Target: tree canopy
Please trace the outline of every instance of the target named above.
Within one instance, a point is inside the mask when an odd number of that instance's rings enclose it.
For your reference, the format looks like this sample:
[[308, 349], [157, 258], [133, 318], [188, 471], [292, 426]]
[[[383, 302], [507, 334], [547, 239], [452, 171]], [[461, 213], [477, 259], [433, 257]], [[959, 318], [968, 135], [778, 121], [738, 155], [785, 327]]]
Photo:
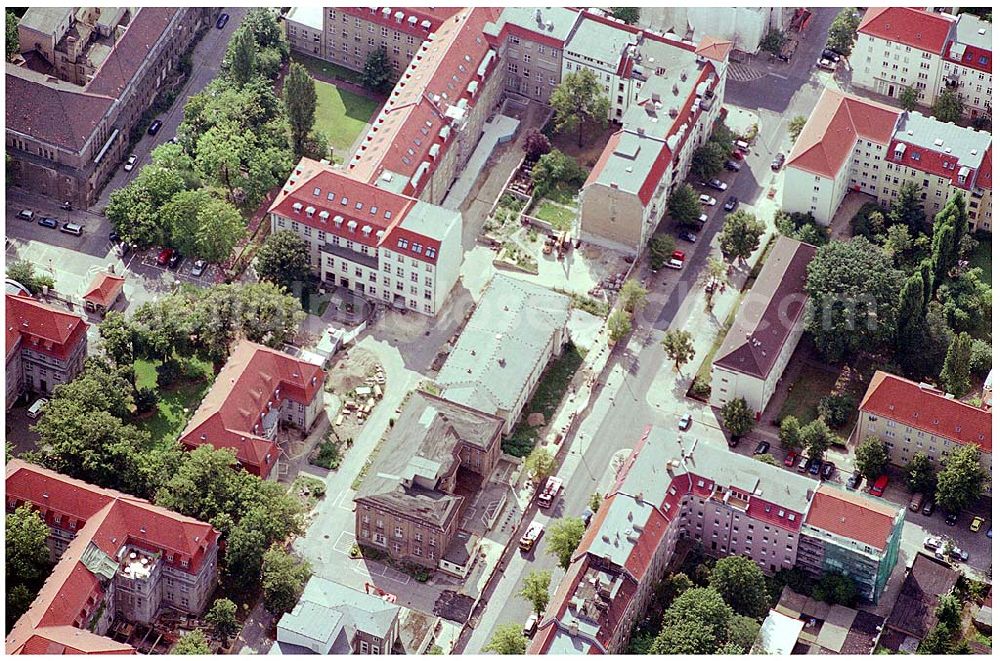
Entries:
[[610, 102], [606, 91], [594, 72], [588, 68], [582, 68], [563, 76], [562, 81], [553, 91], [548, 104], [554, 109], [554, 119], [556, 130], [566, 132], [577, 129], [578, 144], [582, 149], [584, 125], [591, 124], [603, 128], [607, 124]]
[[751, 431], [755, 421], [753, 412], [748, 406], [745, 399], [741, 397], [742, 398], [732, 399], [723, 406], [721, 411], [722, 415], [723, 424], [734, 438], [739, 438], [745, 435]]
[[609, 10], [612, 16], [630, 25], [638, 22], [640, 15], [640, 8], [636, 7], [613, 7]]
[[524, 462], [524, 466], [527, 473], [537, 485], [546, 480], [555, 471], [555, 458], [551, 451], [542, 447], [536, 447], [526, 458]]
[[50, 568], [50, 555], [47, 543], [49, 532], [48, 526], [36, 510], [30, 505], [24, 504], [5, 516], [5, 548], [6, 576], [9, 588], [16, 584], [35, 585], [46, 576]]
[[698, 195], [691, 185], [685, 183], [675, 189], [668, 199], [668, 209], [671, 217], [680, 224], [691, 226], [700, 226], [698, 220], [702, 213]]
[[876, 437], [869, 437], [857, 446], [855, 453], [855, 467], [869, 481], [874, 480], [882, 474], [889, 460], [889, 455], [883, 442]]
[[255, 268], [260, 278], [274, 283], [292, 292], [295, 284], [305, 282], [310, 274], [309, 248], [305, 241], [294, 232], [287, 230], [281, 230], [267, 237], [257, 254]]
[[170, 654], [175, 655], [208, 655], [212, 653], [207, 639], [202, 629], [195, 629], [182, 635], [178, 641], [170, 650]]
[[935, 500], [946, 512], [959, 512], [978, 499], [983, 493], [988, 475], [980, 464], [980, 448], [976, 445], [970, 444], [961, 446], [947, 453], [943, 461], [944, 466], [938, 474]]
[[550, 598], [549, 588], [551, 581], [551, 572], [545, 571], [532, 571], [523, 578], [522, 588], [519, 595], [531, 604], [534, 612], [540, 617], [547, 606]]
[[932, 113], [935, 118], [942, 122], [953, 123], [957, 123], [961, 120], [963, 112], [963, 108], [961, 99], [955, 91], [951, 89], [945, 89], [937, 98], [933, 107]]
[[746, 210], [738, 210], [726, 216], [719, 239], [722, 253], [734, 261], [738, 260], [746, 261], [760, 245], [760, 239], [766, 229], [764, 224], [753, 214]]
[[557, 557], [560, 567], [565, 570], [569, 567], [573, 555], [582, 539], [585, 529], [582, 519], [576, 516], [570, 516], [558, 520], [551, 524], [547, 533], [547, 552]]
[[906, 482], [909, 489], [914, 492], [922, 493], [929, 496], [935, 492], [937, 477], [934, 465], [926, 453], [916, 453], [905, 467]]
[[724, 557], [718, 560], [712, 570], [709, 585], [718, 592], [735, 613], [756, 618], [765, 615], [770, 605], [770, 599], [764, 574], [759, 566], [749, 558], [737, 555]]
[[313, 128], [317, 103], [317, 98], [315, 82], [304, 67], [296, 62], [292, 62], [284, 82], [283, 95], [285, 110], [291, 131], [292, 148], [297, 155], [302, 155], [305, 149], [306, 139]]
[[34, 264], [30, 261], [22, 259], [8, 264], [6, 271], [6, 277], [16, 281], [27, 289], [31, 294], [36, 296], [42, 293], [45, 287], [52, 291], [55, 283], [53, 276], [45, 273], [40, 274], [36, 272]]
[[309, 563], [298, 559], [279, 546], [274, 544], [263, 556], [262, 581], [265, 607], [273, 614], [278, 615], [291, 611], [299, 600], [305, 584], [312, 574]]
[[387, 94], [395, 84], [395, 73], [388, 55], [386, 48], [382, 47], [371, 50], [367, 57], [361, 79], [363, 85], [370, 90], [379, 94]]
[[523, 634], [522, 625], [517, 623], [511, 623], [498, 626], [494, 631], [489, 643], [483, 649], [484, 652], [492, 652], [501, 655], [524, 655], [527, 647], [527, 639]]
[[670, 329], [666, 331], [661, 343], [668, 357], [673, 363], [675, 369], [678, 373], [682, 366], [688, 363], [695, 356], [695, 350], [691, 333], [682, 329]]
[[835, 18], [830, 28], [827, 44], [828, 47], [846, 56], [851, 53], [857, 34], [858, 27], [860, 26], [861, 16], [854, 7], [844, 7]]

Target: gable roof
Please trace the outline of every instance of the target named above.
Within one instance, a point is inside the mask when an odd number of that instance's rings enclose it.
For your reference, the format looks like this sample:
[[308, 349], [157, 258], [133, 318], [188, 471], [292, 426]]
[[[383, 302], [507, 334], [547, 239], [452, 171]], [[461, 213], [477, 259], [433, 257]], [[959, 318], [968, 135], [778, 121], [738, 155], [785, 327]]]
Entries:
[[991, 455], [992, 445], [991, 412], [946, 396], [943, 392], [926, 384], [922, 384], [882, 371], [876, 371], [858, 409], [864, 413], [871, 413], [961, 444], [975, 444]]
[[950, 593], [961, 575], [948, 564], [918, 551], [906, 577], [886, 624], [890, 628], [900, 631], [918, 638], [923, 638], [935, 626], [937, 619], [935, 612], [941, 596]]
[[885, 145], [889, 143], [898, 120], [903, 111], [876, 102], [847, 95], [825, 87], [818, 102], [792, 148], [787, 165], [829, 178], [834, 178], [848, 159], [858, 138]]
[[730, 41], [710, 36], [705, 36], [698, 45], [695, 50], [696, 54], [707, 58], [721, 62], [726, 62], [734, 43]]
[[38, 351], [64, 360], [80, 342], [85, 342], [88, 324], [82, 317], [42, 302], [28, 296], [6, 293], [5, 298], [6, 322], [6, 353], [8, 357], [17, 345], [19, 339], [34, 351]]
[[113, 304], [120, 294], [123, 288], [125, 280], [123, 276], [112, 274], [103, 271], [98, 273], [88, 287], [83, 297], [84, 300], [90, 301], [102, 307], [106, 308]]
[[815, 494], [806, 518], [806, 524], [840, 536], [859, 541], [880, 551], [885, 549], [900, 510], [887, 504], [882, 500], [834, 488], [822, 483]]
[[942, 54], [956, 19], [948, 15], [926, 10], [907, 7], [871, 7], [866, 12], [859, 25], [858, 32], [888, 41], [899, 43], [932, 53]]
[[817, 250], [814, 246], [783, 236], [779, 236], [753, 286], [739, 306], [735, 322], [727, 333], [713, 364], [765, 380], [775, 365], [781, 351], [806, 308], [805, 284], [807, 267]]

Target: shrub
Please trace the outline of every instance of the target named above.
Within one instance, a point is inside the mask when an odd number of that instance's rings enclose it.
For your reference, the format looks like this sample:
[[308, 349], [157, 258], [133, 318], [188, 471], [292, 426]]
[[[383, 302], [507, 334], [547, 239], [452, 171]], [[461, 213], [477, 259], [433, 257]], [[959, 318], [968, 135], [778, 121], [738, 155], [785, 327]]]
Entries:
[[182, 376], [182, 366], [175, 358], [169, 358], [156, 367], [157, 377], [157, 382], [160, 387], [167, 387], [176, 383]]
[[838, 428], [843, 426], [848, 420], [857, 403], [847, 394], [835, 394], [824, 397], [818, 402], [818, 412], [820, 417], [832, 428]]
[[319, 447], [319, 451], [311, 463], [329, 470], [335, 470], [339, 468], [342, 458], [339, 446], [335, 443], [329, 440], [324, 440]]
[[702, 375], [698, 375], [694, 380], [691, 387], [691, 394], [700, 398], [706, 398], [710, 396], [711, 392], [711, 385], [707, 378]]
[[143, 387], [138, 389], [134, 398], [137, 411], [140, 414], [148, 412], [156, 409], [159, 399], [157, 392], [154, 388], [147, 387]]

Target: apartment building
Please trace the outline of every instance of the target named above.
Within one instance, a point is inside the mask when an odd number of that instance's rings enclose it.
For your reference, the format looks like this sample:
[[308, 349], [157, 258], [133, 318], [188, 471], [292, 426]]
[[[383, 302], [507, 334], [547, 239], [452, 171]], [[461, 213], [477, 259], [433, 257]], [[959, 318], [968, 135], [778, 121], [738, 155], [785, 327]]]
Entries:
[[432, 205], [357, 179], [342, 168], [303, 157], [270, 207], [271, 231], [290, 230], [299, 235], [309, 247], [311, 265], [322, 281], [394, 307], [433, 316], [442, 308], [459, 276], [462, 257], [462, 218], [459, 212]]
[[316, 654], [331, 655], [354, 654], [391, 654], [399, 636], [401, 607], [381, 597], [355, 590], [318, 576], [314, 576], [309, 579], [297, 604], [291, 611], [283, 615], [277, 624], [277, 636], [269, 654]]
[[237, 461], [247, 471], [263, 479], [275, 477], [273, 470], [280, 454], [277, 436], [279, 423], [308, 432], [323, 409], [323, 387], [326, 374], [319, 366], [267, 347], [245, 340], [237, 345], [179, 438], [181, 445], [189, 450], [208, 443], [217, 449], [228, 448], [235, 451]]
[[[863, 496], [847, 495], [808, 477], [729, 452], [725, 447], [695, 440], [688, 443], [665, 429], [650, 427], [646, 431], [618, 473], [618, 477], [584, 535], [564, 579], [560, 582], [527, 652], [535, 654], [615, 654], [625, 650], [632, 627], [644, 611], [680, 538], [692, 539], [713, 555], [743, 555], [757, 562], [767, 574], [796, 566], [830, 568], [843, 567], [856, 580], [873, 581], [864, 571], [874, 571], [877, 577], [896, 563], [903, 514]], [[808, 566], [803, 558], [803, 548], [812, 549], [825, 544], [835, 546], [839, 555], [831, 550]], [[834, 517], [838, 500], [849, 497], [852, 517]], [[859, 553], [878, 556], [878, 561], [865, 564], [854, 558]]]
[[959, 93], [966, 114], [971, 118], [991, 115], [992, 87], [992, 52], [991, 25], [970, 14], [955, 16], [926, 9], [902, 7], [872, 7], [867, 10], [859, 26], [857, 42], [850, 56], [852, 85], [897, 99], [908, 86], [913, 88], [921, 105], [932, 106], [943, 91], [950, 89]]
[[491, 280], [441, 368], [435, 381], [443, 398], [501, 418], [505, 435], [510, 434], [520, 419], [525, 405], [529, 402], [549, 362], [560, 355], [568, 338], [567, 326], [571, 313], [572, 303], [568, 297], [541, 286], [498, 273]]
[[27, 612], [17, 621], [6, 640], [6, 654], [135, 653], [130, 646], [104, 637], [115, 618], [150, 625], [160, 609], [167, 607], [195, 617], [203, 612], [216, 587], [219, 532], [210, 525], [178, 514], [135, 497], [97, 487], [14, 458], [6, 465], [6, 504], [8, 514], [26, 503], [36, 509], [50, 528], [50, 552], [56, 565]]
[[431, 568], [437, 567], [458, 532], [467, 499], [474, 498], [479, 483], [491, 474], [501, 454], [500, 445], [502, 419], [418, 390], [410, 394], [375, 461], [354, 498], [356, 521], [355, 536], [359, 544], [389, 554], [392, 558]]
[[803, 333], [807, 298], [805, 286], [808, 265], [817, 251], [815, 247], [780, 235], [753, 286], [741, 302], [735, 319], [712, 363], [711, 374], [711, 406], [718, 408], [735, 399], [743, 398], [757, 417], [763, 413]]
[[969, 213], [969, 229], [990, 231], [992, 215], [992, 137], [988, 133], [941, 122], [916, 112], [908, 112], [826, 88], [793, 147], [786, 166], [783, 205], [785, 210], [812, 213], [818, 222], [828, 225], [848, 190], [868, 193], [885, 206], [891, 205], [903, 183], [914, 182], [920, 189], [925, 211], [930, 217], [942, 209], [952, 195], [964, 196]]
[[8, 411], [24, 393], [51, 395], [57, 385], [71, 381], [82, 370], [87, 353], [87, 323], [80, 316], [41, 302], [26, 295], [6, 293], [5, 298], [6, 330], [6, 407]]
[[199, 31], [218, 10], [214, 8], [29, 8], [19, 23], [21, 56], [6, 65], [6, 151], [11, 161], [8, 170], [12, 181], [36, 193], [87, 207], [95, 202], [103, 186], [126, 153], [131, 132]]
[[[873, 377], [859, 407], [859, 416], [852, 438], [853, 442], [860, 442], [869, 437], [874, 437], [883, 441], [888, 451], [890, 464], [905, 466], [918, 453], [924, 454], [941, 465], [949, 452], [963, 445], [975, 445], [981, 450], [981, 464], [988, 474], [992, 474], [992, 453], [991, 410], [976, 407], [961, 401], [928, 384], [915, 382], [878, 370]], [[987, 481], [987, 493], [991, 492], [991, 482]]]

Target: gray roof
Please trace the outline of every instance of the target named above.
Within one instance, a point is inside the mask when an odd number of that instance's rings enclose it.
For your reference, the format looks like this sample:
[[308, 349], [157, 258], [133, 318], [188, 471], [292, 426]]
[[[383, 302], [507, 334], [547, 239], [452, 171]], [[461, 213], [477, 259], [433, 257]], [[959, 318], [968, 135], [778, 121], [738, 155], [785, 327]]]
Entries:
[[453, 510], [461, 504], [463, 498], [438, 491], [437, 486], [442, 478], [452, 474], [459, 466], [461, 445], [465, 443], [485, 449], [498, 441], [503, 420], [418, 390], [411, 393], [360, 489], [357, 496], [443, 525]]
[[593, 59], [592, 65], [601, 65], [613, 72], [617, 69], [627, 45], [635, 39], [633, 33], [618, 26], [609, 25], [587, 16], [584, 16], [565, 45], [565, 52], [577, 55], [583, 55]]
[[986, 21], [980, 19], [974, 15], [962, 12], [959, 16], [955, 29], [955, 41], [989, 51], [992, 51], [992, 24]]
[[321, 5], [292, 6], [285, 16], [286, 21], [294, 22], [319, 32], [323, 32], [323, 16], [326, 9]]
[[31, 7], [24, 14], [19, 21], [19, 25], [46, 34], [54, 34], [62, 22], [70, 15], [74, 12], [74, 8], [62, 7]]
[[[387, 638], [399, 615], [401, 608], [375, 596], [363, 593], [318, 576], [313, 576], [307, 583], [298, 603], [292, 611], [283, 615], [278, 625], [279, 633], [283, 629], [320, 641], [327, 641], [336, 631], [338, 640], [342, 638], [349, 644], [353, 633], [349, 629], [355, 629], [380, 638]], [[335, 643], [331, 653], [349, 653], [349, 649], [338, 650], [339, 645]]]
[[[638, 194], [657, 159], [664, 151], [664, 142], [647, 136], [641, 136], [629, 131], [622, 131], [618, 138], [618, 143], [593, 181], [609, 186], [614, 185], [621, 190], [634, 194]], [[669, 158], [669, 154], [664, 154], [664, 158]]]
[[977, 131], [971, 128], [964, 128], [952, 123], [941, 122], [931, 117], [925, 116], [918, 112], [902, 112], [893, 138], [912, 145], [941, 153], [949, 153], [958, 158], [958, 165], [978, 169], [982, 163], [984, 155], [992, 140], [991, 134], [984, 131]]
[[445, 398], [488, 413], [511, 411], [526, 388], [530, 387], [529, 379], [539, 363], [547, 363], [550, 343], [554, 334], [567, 325], [571, 311], [571, 302], [569, 298], [552, 290], [504, 275], [496, 274], [487, 288], [436, 379]]
[[[484, 29], [485, 33], [495, 36], [499, 34], [504, 24], [512, 24], [533, 32], [564, 42], [569, 36], [577, 22], [581, 12], [564, 7], [506, 7], [497, 22], [487, 24]], [[537, 20], [541, 17], [541, 23]]]
[[442, 241], [456, 224], [460, 225], [462, 220], [461, 213], [438, 206], [431, 205], [419, 200], [404, 217], [400, 225], [401, 228], [417, 233], [434, 240]]

